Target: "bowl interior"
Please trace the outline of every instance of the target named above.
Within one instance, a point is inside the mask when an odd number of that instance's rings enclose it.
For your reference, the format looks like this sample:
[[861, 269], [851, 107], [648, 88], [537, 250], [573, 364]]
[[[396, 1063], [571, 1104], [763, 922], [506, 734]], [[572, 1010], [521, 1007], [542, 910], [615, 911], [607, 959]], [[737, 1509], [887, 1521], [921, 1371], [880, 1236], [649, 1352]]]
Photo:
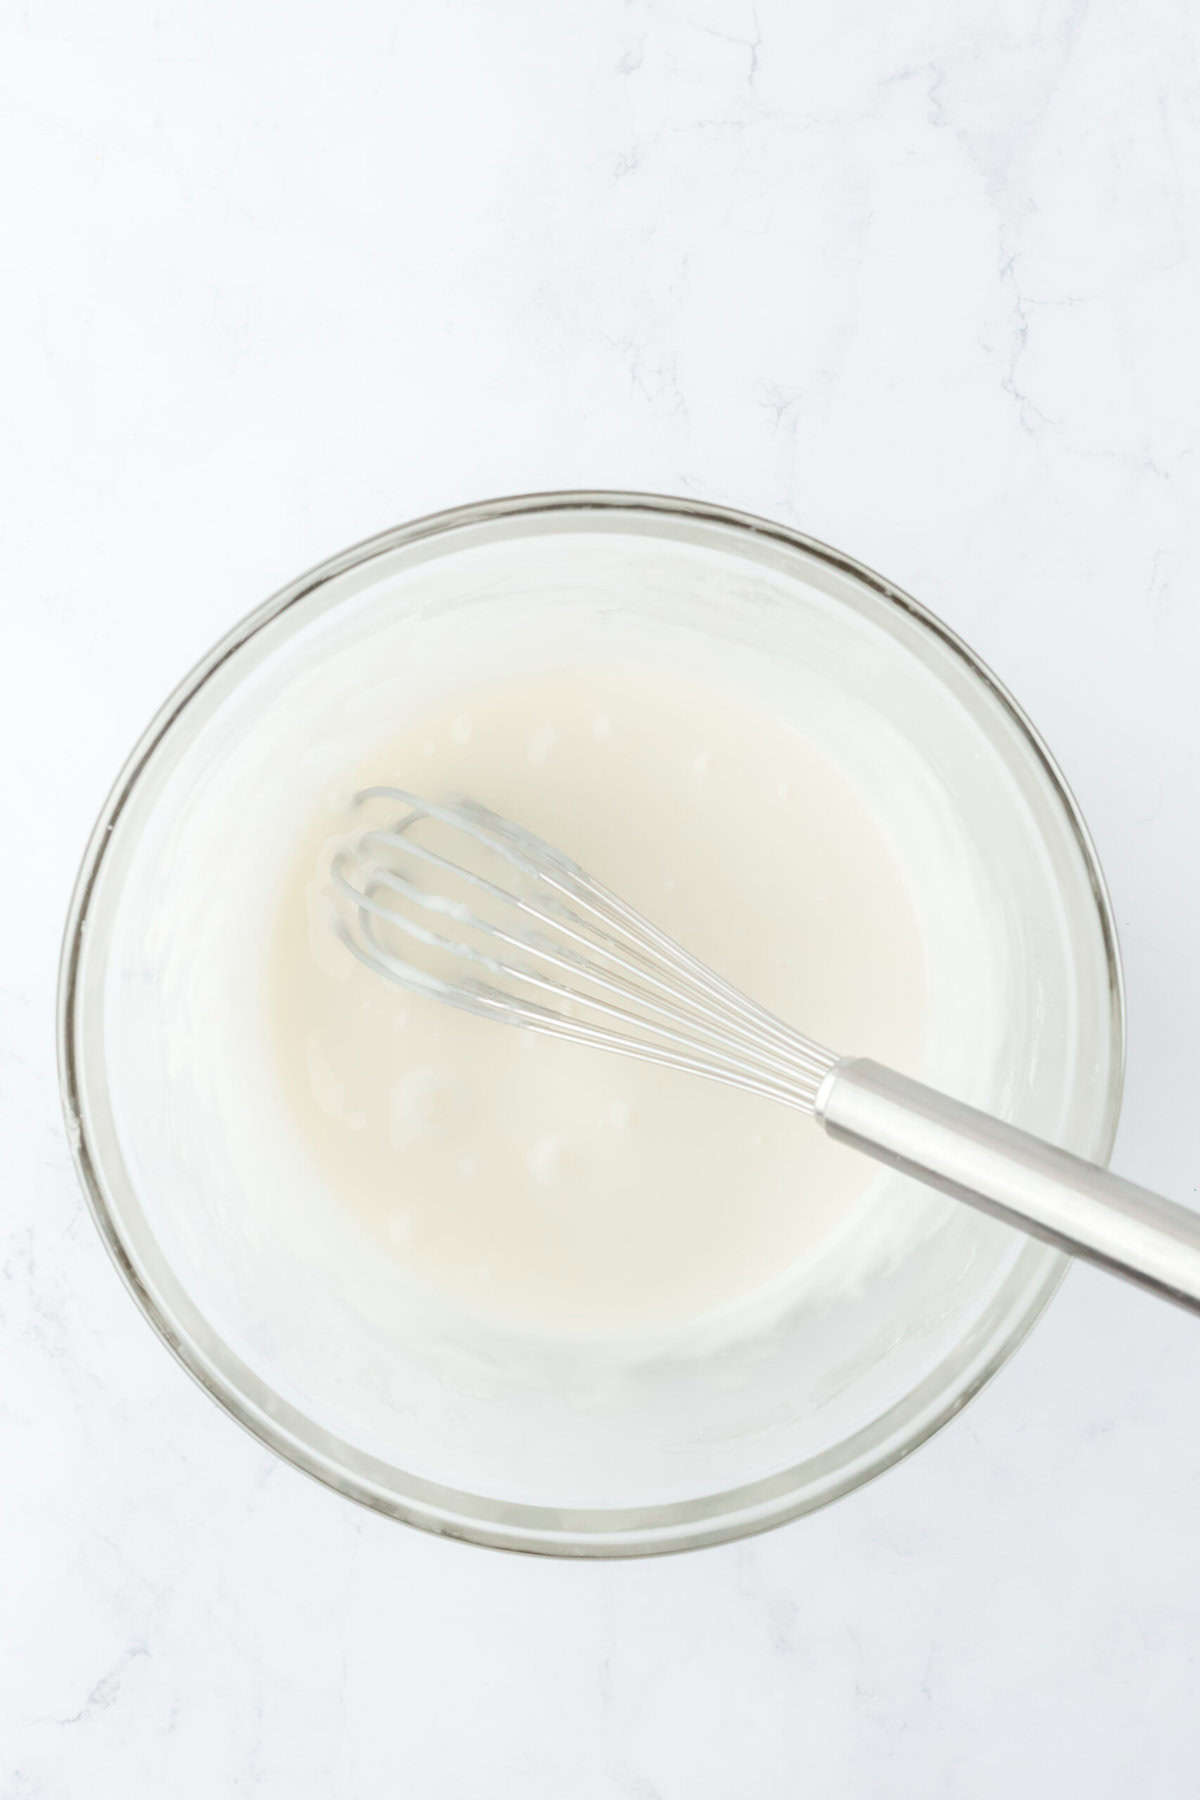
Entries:
[[[892, 1462], [949, 1416], [1017, 1343], [1059, 1279], [1063, 1259], [1047, 1249], [882, 1171], [872, 1201], [905, 1222], [852, 1277], [833, 1251], [823, 1277], [748, 1314], [622, 1352], [492, 1331], [465, 1334], [417, 1303], [402, 1308], [336, 1208], [323, 1205], [300, 1149], [257, 1129], [276, 1101], [260, 1049], [261, 964], [277, 869], [315, 788], [344, 772], [346, 734], [361, 737], [432, 689], [518, 661], [618, 653], [739, 679], [804, 728], [846, 770], [918, 880], [914, 895], [931, 954], [931, 1021], [922, 1077], [1089, 1156], [1107, 1156], [1119, 1106], [1123, 1021], [1114, 934], [1095, 857], [1062, 780], [1020, 711], [955, 638], [905, 597], [841, 557], [769, 525], [685, 503], [617, 496], [562, 496], [473, 507], [385, 535], [306, 576], [230, 635], [163, 709], [118, 783], [85, 859], [68, 933], [62, 988], [64, 1086], [82, 1172], [104, 1235], [151, 1321], [208, 1389], [270, 1445], [346, 1492], [414, 1522], [492, 1543], [571, 1553], [648, 1551], [728, 1537], [817, 1505]], [[263, 877], [225, 905], [206, 884], [231, 829], [254, 833]], [[357, 1268], [354, 1283], [329, 1281], [332, 1265]]]

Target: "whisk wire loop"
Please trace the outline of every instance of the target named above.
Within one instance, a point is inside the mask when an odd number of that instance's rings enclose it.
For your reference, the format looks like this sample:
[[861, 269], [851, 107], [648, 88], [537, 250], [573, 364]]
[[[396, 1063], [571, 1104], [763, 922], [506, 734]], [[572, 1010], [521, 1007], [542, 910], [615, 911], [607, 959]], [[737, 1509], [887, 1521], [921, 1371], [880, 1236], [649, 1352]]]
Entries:
[[[333, 860], [338, 934], [358, 959], [390, 980], [471, 1012], [724, 1082], [812, 1112], [820, 1085], [836, 1060], [833, 1054], [768, 1013], [550, 845], [473, 802], [438, 803], [391, 786], [364, 789], [357, 802], [387, 800], [405, 810], [392, 823], [359, 831]], [[519, 879], [511, 885], [479, 870], [480, 854], [504, 861]], [[416, 833], [427, 823], [453, 845], [453, 855], [424, 842]], [[433, 875], [432, 887], [415, 877]], [[473, 904], [455, 896], [469, 891]]]

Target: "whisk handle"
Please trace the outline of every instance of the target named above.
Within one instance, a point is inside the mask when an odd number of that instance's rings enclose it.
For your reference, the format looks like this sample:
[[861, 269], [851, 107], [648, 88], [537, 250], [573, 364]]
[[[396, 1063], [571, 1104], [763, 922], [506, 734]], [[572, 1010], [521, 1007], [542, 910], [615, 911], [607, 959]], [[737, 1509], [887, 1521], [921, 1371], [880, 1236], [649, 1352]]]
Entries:
[[1200, 1313], [1200, 1215], [868, 1059], [844, 1059], [826, 1077], [816, 1101], [816, 1114], [828, 1135], [1058, 1247], [1117, 1273]]

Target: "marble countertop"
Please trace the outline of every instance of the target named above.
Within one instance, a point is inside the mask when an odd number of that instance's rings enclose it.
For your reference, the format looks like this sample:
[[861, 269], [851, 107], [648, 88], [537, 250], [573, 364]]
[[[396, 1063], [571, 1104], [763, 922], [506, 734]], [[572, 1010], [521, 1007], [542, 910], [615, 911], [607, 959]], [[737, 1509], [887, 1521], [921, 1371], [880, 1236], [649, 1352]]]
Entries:
[[1016, 0], [988, 8], [941, 0], [596, 0], [330, 4], [14, 4], [0, 27], [0, 149], [8, 176], [0, 312], [5, 361], [0, 717], [9, 872], [2, 885], [0, 1316], [0, 1798], [340, 1800], [395, 1793], [431, 1800], [726, 1800], [730, 1796], [1181, 1796], [1195, 1792], [1200, 1741], [1200, 1336], [1195, 1319], [1078, 1269], [1016, 1360], [935, 1441], [879, 1481], [819, 1514], [756, 1540], [659, 1561], [577, 1565], [494, 1554], [422, 1536], [339, 1500], [236, 1430], [162, 1351], [115, 1278], [84, 1209], [61, 1133], [52, 1043], [57, 941], [80, 845], [117, 765], [166, 690], [235, 617], [322, 555], [408, 516], [489, 493], [576, 485], [656, 488], [738, 504], [791, 522], [886, 571], [962, 631], [1031, 710], [1076, 788], [1110, 877], [1129, 979], [1130, 1071], [1116, 1166], [1199, 1205], [1200, 663], [1200, 102], [1195, 11], [1182, 0]]

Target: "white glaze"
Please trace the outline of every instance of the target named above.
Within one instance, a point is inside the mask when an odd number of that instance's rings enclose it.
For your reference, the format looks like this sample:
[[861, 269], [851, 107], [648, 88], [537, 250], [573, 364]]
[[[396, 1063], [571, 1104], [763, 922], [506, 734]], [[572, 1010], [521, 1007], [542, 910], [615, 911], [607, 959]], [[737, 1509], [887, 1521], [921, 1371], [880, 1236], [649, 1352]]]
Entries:
[[[362, 1219], [383, 1254], [429, 1291], [522, 1329], [627, 1331], [669, 1327], [800, 1275], [873, 1183], [872, 1167], [835, 1149], [810, 1122], [768, 1102], [642, 1064], [504, 1029], [391, 987], [354, 962], [330, 933], [327, 837], [347, 826], [344, 808], [325, 806], [293, 854], [272, 947], [270, 1023], [293, 1121], [327, 1190]], [[394, 781], [437, 798], [467, 793], [545, 834], [746, 990], [805, 1027], [910, 1068], [919, 1060], [924, 1013], [924, 952], [905, 881], [876, 822], [848, 779], [797, 730], [713, 680], [691, 681], [635, 663], [564, 667], [455, 688], [415, 712], [353, 770], [354, 782]]]

